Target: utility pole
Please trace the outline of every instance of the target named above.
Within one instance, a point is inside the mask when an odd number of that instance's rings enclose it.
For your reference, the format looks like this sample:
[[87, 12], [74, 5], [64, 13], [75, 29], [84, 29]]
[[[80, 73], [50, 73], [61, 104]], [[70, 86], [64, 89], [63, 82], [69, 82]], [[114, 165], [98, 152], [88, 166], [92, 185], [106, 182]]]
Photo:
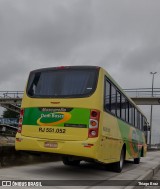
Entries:
[[[153, 109], [153, 105], [151, 105], [151, 109], [150, 118], [150, 141], [149, 139], [150, 143], [150, 147], [151, 147], [151, 143], [152, 131], [152, 115]], [[154, 75], [158, 72], [150, 72], [151, 75], [152, 73], [152, 98], [154, 95], [153, 94], [154, 80]]]

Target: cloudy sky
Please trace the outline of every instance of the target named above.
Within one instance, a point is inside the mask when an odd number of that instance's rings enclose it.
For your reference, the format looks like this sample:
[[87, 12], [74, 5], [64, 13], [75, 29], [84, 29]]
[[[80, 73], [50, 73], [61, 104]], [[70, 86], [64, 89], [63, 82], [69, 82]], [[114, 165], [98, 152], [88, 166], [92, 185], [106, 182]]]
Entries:
[[[98, 65], [104, 67], [123, 88], [136, 88], [151, 87], [151, 78], [150, 71], [157, 71], [155, 78], [155, 87], [160, 87], [160, 20], [160, 0], [13, 0], [0, 0], [0, 91], [5, 90], [23, 90], [29, 73], [32, 70], [38, 68], [63, 65]], [[154, 108], [159, 114], [155, 115], [154, 122], [156, 128], [160, 135], [160, 127], [158, 128], [160, 110], [159, 106]], [[149, 115], [147, 108], [144, 111]]]

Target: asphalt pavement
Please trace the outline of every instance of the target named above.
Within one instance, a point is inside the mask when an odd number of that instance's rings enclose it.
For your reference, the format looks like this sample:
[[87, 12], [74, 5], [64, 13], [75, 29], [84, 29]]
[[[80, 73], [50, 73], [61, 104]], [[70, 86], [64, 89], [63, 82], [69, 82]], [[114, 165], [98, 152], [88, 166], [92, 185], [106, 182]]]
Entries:
[[[158, 172], [160, 168], [160, 151], [155, 151], [153, 152], [148, 152], [146, 157], [141, 159], [141, 163], [137, 165], [138, 164], [133, 164], [133, 161], [126, 162], [123, 171], [120, 173], [116, 173], [109, 169], [105, 170], [103, 166], [97, 166], [93, 164], [89, 163], [82, 162], [80, 166], [76, 167], [64, 166], [61, 161], [45, 163], [22, 166], [16, 166], [5, 168], [0, 168], [0, 180], [6, 181], [14, 181], [18, 180], [23, 182], [27, 181], [34, 180], [42, 182], [42, 186], [34, 187], [22, 187], [17, 186], [11, 187], [0, 187], [0, 189], [5, 188], [21, 189], [22, 188], [37, 188], [35, 189], [41, 188], [48, 189], [46, 188], [67, 189], [107, 189], [132, 189], [136, 188], [138, 189], [150, 187], [147, 189], [154, 188], [160, 188], [160, 185], [156, 186], [157, 185], [147, 186], [146, 187], [145, 183], [150, 183], [151, 179], [154, 179], [160, 180], [160, 173]], [[78, 184], [73, 186], [72, 184], [79, 180], [82, 185]], [[90, 181], [91, 179], [92, 183], [88, 185], [83, 183]], [[43, 180], [47, 185], [43, 185]], [[106, 185], [111, 182], [110, 186]], [[157, 183], [153, 180], [153, 184]], [[53, 182], [57, 181], [57, 185]], [[126, 180], [128, 184], [126, 186]], [[51, 185], [48, 184], [53, 183]], [[52, 182], [47, 181], [49, 180]], [[118, 186], [117, 181], [119, 184]], [[69, 185], [66, 184], [69, 183]]]

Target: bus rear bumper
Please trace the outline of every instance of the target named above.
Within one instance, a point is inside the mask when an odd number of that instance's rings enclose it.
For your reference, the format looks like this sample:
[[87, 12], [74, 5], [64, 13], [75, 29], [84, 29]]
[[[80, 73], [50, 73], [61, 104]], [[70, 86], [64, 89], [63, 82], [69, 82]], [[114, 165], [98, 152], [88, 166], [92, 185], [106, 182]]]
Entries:
[[97, 155], [96, 151], [97, 147], [96, 146], [96, 140], [94, 139], [90, 139], [83, 141], [71, 141], [55, 140], [51, 140], [35, 138], [30, 137], [22, 136], [19, 134], [17, 134], [16, 139], [15, 145], [15, 149], [18, 151], [30, 151], [41, 152], [54, 153], [65, 155], [69, 155], [78, 156], [89, 158], [97, 160]]

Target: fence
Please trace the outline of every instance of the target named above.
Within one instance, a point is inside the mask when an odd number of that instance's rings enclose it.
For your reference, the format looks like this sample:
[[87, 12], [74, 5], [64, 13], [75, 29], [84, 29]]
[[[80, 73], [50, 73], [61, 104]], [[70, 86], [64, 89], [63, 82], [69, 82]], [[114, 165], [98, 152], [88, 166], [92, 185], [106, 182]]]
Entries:
[[0, 91], [0, 98], [22, 98], [23, 94], [23, 91]]
[[156, 97], [160, 97], [160, 88], [154, 88], [153, 91], [153, 96], [152, 93], [152, 88], [139, 88], [135, 89], [124, 89], [124, 90], [129, 97], [153, 97], [151, 96]]

